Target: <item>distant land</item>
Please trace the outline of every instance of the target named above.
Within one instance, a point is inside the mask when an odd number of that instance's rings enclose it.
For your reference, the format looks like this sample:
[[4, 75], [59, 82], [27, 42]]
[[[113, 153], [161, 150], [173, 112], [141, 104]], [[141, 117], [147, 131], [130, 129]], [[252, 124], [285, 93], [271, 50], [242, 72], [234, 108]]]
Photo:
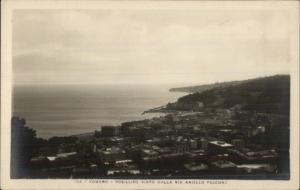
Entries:
[[245, 81], [230, 81], [226, 82], [218, 82], [210, 84], [198, 85], [196, 86], [182, 87], [172, 88], [168, 90], [171, 92], [181, 92], [194, 93], [198, 92], [198, 93], [218, 87], [224, 87], [234, 85], [240, 84]]
[[240, 84], [249, 82], [261, 79], [265, 79], [274, 77], [278, 76], [279, 77], [286, 77], [289, 75], [273, 75], [275, 76], [263, 77], [255, 78], [244, 80], [239, 80], [222, 82], [218, 82], [209, 84], [197, 85], [195, 86], [179, 87], [169, 89], [170, 92], [181, 92], [194, 93], [198, 92], [198, 93], [215, 88], [220, 87], [225, 87], [238, 85]]
[[239, 109], [268, 113], [283, 114], [288, 115], [290, 106], [290, 75], [273, 75], [275, 76], [262, 77], [240, 81], [237, 81], [218, 83], [190, 87], [174, 88], [170, 89], [171, 92], [179, 91], [182, 92], [190, 92], [191, 94], [182, 97], [173, 103], [169, 103], [165, 106], [146, 111], [149, 112], [185, 111], [204, 111], [210, 109], [224, 108], [227, 109], [235, 107], [239, 107]]

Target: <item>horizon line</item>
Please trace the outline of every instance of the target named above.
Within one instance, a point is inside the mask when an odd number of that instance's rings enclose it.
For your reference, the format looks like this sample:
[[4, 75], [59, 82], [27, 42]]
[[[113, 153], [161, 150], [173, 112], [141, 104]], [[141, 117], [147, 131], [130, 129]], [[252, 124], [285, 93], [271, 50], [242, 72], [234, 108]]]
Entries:
[[100, 85], [98, 86], [104, 85], [102, 86], [108, 85], [112, 86], [114, 85], [118, 86], [123, 85], [133, 86], [134, 85], [199, 85], [212, 84], [226, 82], [240, 81], [261, 78], [276, 76], [290, 76], [290, 73], [280, 73], [276, 74], [259, 76], [243, 79], [235, 79], [227, 80], [219, 81], [221, 80], [206, 82], [189, 82], [191, 83], [185, 82], [182, 83], [178, 82], [174, 82], [166, 83], [168, 82], [158, 83], [110, 83], [112, 82], [108, 83], [16, 83], [12, 82], [12, 86], [96, 86]]

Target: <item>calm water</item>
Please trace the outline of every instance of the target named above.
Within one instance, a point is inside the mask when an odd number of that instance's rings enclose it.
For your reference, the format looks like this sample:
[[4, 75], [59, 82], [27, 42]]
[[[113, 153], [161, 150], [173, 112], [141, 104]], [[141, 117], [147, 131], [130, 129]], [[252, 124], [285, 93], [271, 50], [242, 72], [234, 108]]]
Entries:
[[111, 86], [107, 85], [97, 86], [82, 86], [71, 85], [67, 86], [15, 86], [13, 96], [13, 115], [21, 117], [26, 119], [27, 126], [35, 129], [39, 137], [48, 138], [54, 136], [64, 136], [89, 132], [99, 129], [103, 125], [116, 125], [126, 121], [145, 119], [159, 115], [157, 114], [149, 114], [141, 115], [142, 112], [148, 109], [164, 105], [169, 102], [176, 101], [178, 97], [182, 96], [186, 93], [181, 93], [169, 92], [168, 90], [171, 86], [135, 85], [119, 85]]

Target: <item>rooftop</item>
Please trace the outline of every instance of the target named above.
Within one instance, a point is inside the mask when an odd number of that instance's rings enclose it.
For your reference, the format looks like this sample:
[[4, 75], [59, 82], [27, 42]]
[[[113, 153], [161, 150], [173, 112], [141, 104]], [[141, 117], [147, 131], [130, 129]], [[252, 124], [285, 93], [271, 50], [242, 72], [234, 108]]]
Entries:
[[222, 160], [218, 160], [220, 161], [213, 162], [212, 165], [216, 166], [216, 167], [225, 169], [226, 168], [232, 168], [237, 166], [233, 163], [228, 161]]
[[57, 154], [57, 157], [66, 157], [78, 154], [75, 152], [69, 152], [67, 153], [61, 153]]
[[207, 170], [208, 168], [209, 167], [205, 164], [201, 163], [188, 163], [190, 164], [185, 164], [184, 166], [187, 170], [192, 171], [196, 171]]
[[233, 145], [225, 142], [223, 141], [211, 141], [208, 143], [221, 147], [225, 147], [223, 148], [228, 147], [233, 147]]

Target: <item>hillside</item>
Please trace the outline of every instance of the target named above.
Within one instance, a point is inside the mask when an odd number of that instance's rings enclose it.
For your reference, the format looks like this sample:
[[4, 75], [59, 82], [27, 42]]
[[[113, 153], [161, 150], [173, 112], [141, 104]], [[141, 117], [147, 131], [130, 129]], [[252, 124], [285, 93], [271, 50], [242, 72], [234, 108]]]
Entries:
[[274, 75], [276, 76], [266, 77], [236, 82], [234, 82], [231, 86], [229, 82], [224, 85], [218, 85], [207, 90], [203, 90], [202, 92], [198, 92], [188, 95], [179, 98], [177, 102], [167, 105], [167, 109], [188, 110], [202, 109], [209, 108], [230, 108], [234, 106], [238, 106], [245, 110], [249, 110], [261, 112], [274, 113], [285, 114], [289, 114], [290, 90], [290, 75]]
[[187, 87], [183, 87], [173, 88], [169, 89], [170, 92], [183, 92], [194, 93], [199, 92], [199, 93], [204, 91], [209, 90], [213, 88], [220, 87], [224, 87], [228, 86], [241, 84], [241, 83], [245, 81], [231, 81], [229, 82], [225, 82], [209, 84], [200, 85]]

